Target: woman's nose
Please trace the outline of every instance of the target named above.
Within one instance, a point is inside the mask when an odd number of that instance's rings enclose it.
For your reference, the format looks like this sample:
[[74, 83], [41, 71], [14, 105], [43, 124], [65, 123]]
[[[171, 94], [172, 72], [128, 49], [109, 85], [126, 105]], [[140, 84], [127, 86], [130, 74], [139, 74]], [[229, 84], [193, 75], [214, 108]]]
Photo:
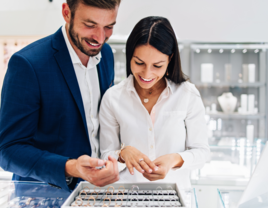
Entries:
[[142, 78], [148, 79], [152, 77], [150, 77], [151, 75], [151, 71], [150, 66], [146, 66], [145, 70], [144, 71], [144, 77]]

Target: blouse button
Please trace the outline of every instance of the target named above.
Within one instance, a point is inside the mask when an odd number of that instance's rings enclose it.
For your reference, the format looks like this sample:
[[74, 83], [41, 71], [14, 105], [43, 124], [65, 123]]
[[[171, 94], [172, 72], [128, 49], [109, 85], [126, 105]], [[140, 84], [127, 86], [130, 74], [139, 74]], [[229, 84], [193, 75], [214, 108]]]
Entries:
[[150, 131], [152, 131], [152, 128], [149, 128]]
[[151, 145], [151, 149], [153, 149], [153, 145]]

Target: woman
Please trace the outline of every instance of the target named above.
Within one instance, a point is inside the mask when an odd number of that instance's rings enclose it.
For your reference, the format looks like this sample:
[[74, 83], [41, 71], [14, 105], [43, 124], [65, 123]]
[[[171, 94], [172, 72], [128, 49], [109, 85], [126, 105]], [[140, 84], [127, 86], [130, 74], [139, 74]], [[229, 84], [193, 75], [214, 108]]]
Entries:
[[[119, 162], [126, 163], [127, 168], [120, 173], [120, 182], [142, 182], [163, 180], [167, 182], [175, 182], [185, 187], [190, 187], [189, 173], [191, 169], [199, 168], [203, 166], [209, 156], [210, 151], [208, 146], [204, 107], [199, 93], [193, 84], [188, 83], [182, 72], [177, 41], [173, 30], [168, 20], [162, 17], [147, 17], [138, 22], [127, 40], [126, 49], [127, 74], [128, 78], [117, 85], [109, 89], [103, 97], [100, 110], [100, 144], [101, 158], [106, 159], [110, 155], [116, 158]], [[124, 147], [121, 148], [122, 143]]]

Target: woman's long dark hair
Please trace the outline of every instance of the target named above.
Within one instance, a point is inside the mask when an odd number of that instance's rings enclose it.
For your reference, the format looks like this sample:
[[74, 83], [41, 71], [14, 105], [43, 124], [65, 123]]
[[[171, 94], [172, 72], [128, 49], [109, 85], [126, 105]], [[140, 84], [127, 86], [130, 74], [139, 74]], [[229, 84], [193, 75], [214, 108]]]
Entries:
[[185, 76], [182, 71], [178, 45], [177, 41], [176, 36], [170, 23], [166, 18], [162, 17], [155, 16], [151, 16], [145, 18], [141, 20], [136, 24], [129, 37], [126, 44], [126, 65], [127, 75], [128, 77], [131, 73], [130, 63], [133, 56], [134, 51], [137, 46], [149, 44], [164, 54], [168, 55], [170, 58], [172, 54], [173, 55], [168, 66], [166, 75], [164, 76], [176, 83], [179, 84], [187, 80]]

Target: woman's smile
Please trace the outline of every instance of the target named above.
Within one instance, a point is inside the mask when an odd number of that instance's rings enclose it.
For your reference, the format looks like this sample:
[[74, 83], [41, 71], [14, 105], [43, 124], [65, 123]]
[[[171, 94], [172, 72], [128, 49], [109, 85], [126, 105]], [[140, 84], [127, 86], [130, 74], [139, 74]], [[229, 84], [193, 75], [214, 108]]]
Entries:
[[150, 83], [156, 79], [152, 78], [154, 79], [146, 79], [139, 75], [140, 80], [144, 83]]

